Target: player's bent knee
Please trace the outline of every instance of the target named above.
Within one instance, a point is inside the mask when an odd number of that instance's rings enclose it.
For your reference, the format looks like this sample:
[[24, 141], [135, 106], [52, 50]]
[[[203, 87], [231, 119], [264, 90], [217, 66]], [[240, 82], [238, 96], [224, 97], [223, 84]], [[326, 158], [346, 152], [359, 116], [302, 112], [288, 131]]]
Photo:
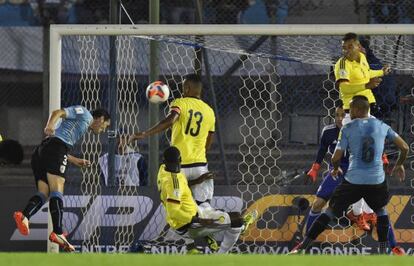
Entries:
[[230, 216], [228, 213], [218, 210], [212, 209], [208, 209], [210, 210], [205, 211], [202, 213], [200, 215], [201, 218], [209, 219], [213, 219], [217, 220], [218, 223], [223, 224], [231, 224], [231, 221]]
[[41, 180], [38, 180], [37, 183], [37, 188], [38, 192], [43, 194], [47, 197], [46, 198], [49, 196], [49, 185], [45, 182]]
[[63, 193], [64, 188], [65, 178], [64, 178], [60, 176], [48, 173], [47, 174], [47, 178], [49, 186], [50, 191], [58, 191], [62, 193]]

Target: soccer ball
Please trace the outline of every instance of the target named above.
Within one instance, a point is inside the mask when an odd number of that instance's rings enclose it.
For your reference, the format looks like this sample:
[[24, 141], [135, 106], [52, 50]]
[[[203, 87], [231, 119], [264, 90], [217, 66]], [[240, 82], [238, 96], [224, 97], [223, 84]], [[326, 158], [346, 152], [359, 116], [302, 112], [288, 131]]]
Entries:
[[170, 90], [168, 86], [161, 81], [156, 81], [152, 83], [147, 86], [146, 91], [146, 96], [148, 100], [152, 103], [157, 103], [164, 102], [168, 99], [170, 94]]

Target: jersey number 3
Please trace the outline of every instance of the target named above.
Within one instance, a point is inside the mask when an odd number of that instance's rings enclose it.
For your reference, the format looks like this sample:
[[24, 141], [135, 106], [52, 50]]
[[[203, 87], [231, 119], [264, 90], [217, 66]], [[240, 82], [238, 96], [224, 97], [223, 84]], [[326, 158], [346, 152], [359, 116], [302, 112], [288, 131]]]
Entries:
[[373, 138], [371, 137], [364, 137], [362, 140], [362, 156], [361, 158], [363, 162], [369, 163], [373, 161], [375, 154], [375, 150], [374, 146], [375, 142]]
[[[186, 134], [188, 135], [189, 134], [192, 136], [198, 136], [198, 135], [200, 131], [201, 125], [203, 118], [203, 116], [201, 112], [197, 111], [195, 112], [191, 109], [187, 112], [189, 112], [189, 118], [186, 126], [185, 133]], [[193, 118], [194, 118], [196, 126], [195, 127], [191, 127], [191, 125]]]

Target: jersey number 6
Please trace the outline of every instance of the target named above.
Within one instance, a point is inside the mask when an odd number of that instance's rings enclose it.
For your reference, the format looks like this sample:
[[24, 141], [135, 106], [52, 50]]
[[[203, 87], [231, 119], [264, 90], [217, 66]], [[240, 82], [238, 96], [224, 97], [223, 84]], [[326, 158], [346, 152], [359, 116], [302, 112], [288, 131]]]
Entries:
[[375, 154], [375, 150], [374, 146], [375, 142], [373, 138], [371, 137], [364, 137], [362, 140], [362, 156], [361, 158], [363, 162], [369, 163], [373, 161]]

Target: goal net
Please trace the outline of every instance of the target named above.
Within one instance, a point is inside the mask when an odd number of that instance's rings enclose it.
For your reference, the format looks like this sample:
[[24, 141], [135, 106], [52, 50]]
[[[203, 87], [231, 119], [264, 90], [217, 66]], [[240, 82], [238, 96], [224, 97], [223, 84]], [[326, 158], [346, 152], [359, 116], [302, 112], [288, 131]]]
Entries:
[[[81, 171], [72, 167], [68, 173], [66, 187], [64, 224], [70, 239], [80, 252], [115, 252], [142, 251], [154, 253], [185, 253], [187, 244], [168, 228], [155, 184], [156, 176], [149, 174], [147, 184], [137, 178], [145, 174], [135, 172], [146, 168], [136, 162], [142, 157], [148, 159], [148, 141], [144, 140], [131, 145], [122, 140], [125, 135], [148, 128], [149, 104], [145, 97], [145, 89], [149, 82], [150, 42], [157, 42], [159, 79], [168, 84], [172, 92], [169, 101], [181, 96], [181, 87], [185, 74], [200, 72], [204, 83], [203, 99], [214, 108], [218, 120], [215, 141], [208, 155], [209, 169], [217, 175], [215, 195], [212, 204], [216, 208], [244, 213], [255, 208], [259, 213], [259, 219], [239, 240], [233, 251], [243, 253], [286, 253], [299, 236], [317, 188], [325, 173], [321, 173], [316, 184], [306, 183], [305, 174], [315, 159], [322, 127], [333, 123], [334, 112], [338, 97], [332, 70], [333, 65], [341, 55], [341, 35], [353, 31], [361, 34], [371, 68], [380, 69], [383, 64], [390, 64], [394, 71], [374, 92], [381, 110], [380, 117], [394, 128], [411, 144], [413, 137], [412, 117], [414, 113], [409, 98], [413, 96], [414, 38], [409, 29], [388, 26], [381, 31], [376, 27], [358, 27], [346, 26], [313, 28], [304, 26], [273, 28], [266, 27], [208, 26], [153, 27], [139, 26], [53, 26], [51, 38], [51, 109], [80, 104], [91, 110], [98, 107], [108, 107], [111, 101], [116, 101], [119, 152], [103, 164], [102, 159], [108, 151], [108, 135], [96, 136], [89, 132], [72, 151], [74, 155], [91, 160], [92, 166]], [[351, 254], [374, 252], [376, 233], [366, 233], [349, 224], [343, 216], [320, 236], [313, 252]], [[412, 209], [412, 189], [401, 189], [402, 184], [390, 179], [392, 197], [387, 207], [397, 240], [406, 247], [412, 247], [411, 213], [402, 210]], [[116, 62], [110, 63], [110, 36], [115, 38]], [[160, 135], [159, 154], [168, 144], [169, 132]], [[115, 166], [115, 176], [109, 176], [107, 169], [110, 159]], [[168, 103], [159, 105], [160, 117], [168, 113]], [[204, 243], [197, 240], [196, 244], [205, 252], [209, 252]], [[408, 176], [412, 175], [413, 164], [407, 164]], [[387, 145], [387, 152], [394, 154], [394, 147]], [[117, 98], [112, 97], [110, 90], [115, 91]]]

